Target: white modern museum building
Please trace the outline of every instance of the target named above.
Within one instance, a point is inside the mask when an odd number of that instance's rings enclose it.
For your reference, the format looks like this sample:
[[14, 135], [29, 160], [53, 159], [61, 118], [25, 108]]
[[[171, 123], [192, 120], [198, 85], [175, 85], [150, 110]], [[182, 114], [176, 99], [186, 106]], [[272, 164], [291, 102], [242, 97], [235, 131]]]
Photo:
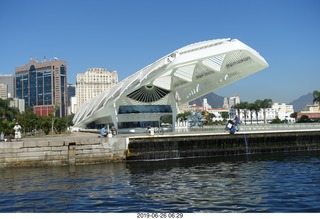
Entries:
[[268, 67], [268, 64], [262, 56], [255, 50], [238, 40], [234, 39], [225, 38], [200, 42], [188, 45], [172, 52], [121, 81], [110, 89], [91, 99], [79, 108], [73, 119], [74, 124], [74, 128], [81, 129], [91, 128], [89, 129], [99, 128], [106, 124], [115, 126], [121, 133], [121, 130], [144, 128], [148, 126], [158, 127], [161, 116], [171, 115], [175, 122], [179, 104], [187, 103], [205, 95], [238, 80], [239, 80]]

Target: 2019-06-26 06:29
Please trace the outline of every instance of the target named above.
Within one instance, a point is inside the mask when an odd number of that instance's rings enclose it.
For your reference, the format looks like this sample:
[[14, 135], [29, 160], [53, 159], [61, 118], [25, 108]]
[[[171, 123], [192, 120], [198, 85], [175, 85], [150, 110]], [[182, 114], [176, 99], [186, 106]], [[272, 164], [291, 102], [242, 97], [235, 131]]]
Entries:
[[183, 218], [183, 213], [137, 213], [137, 218], [142, 218], [140, 219], [145, 218]]

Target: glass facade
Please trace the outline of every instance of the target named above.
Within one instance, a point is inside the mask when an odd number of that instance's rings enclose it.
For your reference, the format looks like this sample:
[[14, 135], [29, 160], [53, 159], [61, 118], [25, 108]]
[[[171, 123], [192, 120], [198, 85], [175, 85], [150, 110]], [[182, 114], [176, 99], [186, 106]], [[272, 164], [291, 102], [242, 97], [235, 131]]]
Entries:
[[[118, 112], [118, 114], [165, 114], [167, 115], [172, 113], [172, 110], [171, 105], [127, 105], [125, 106], [120, 106]], [[135, 121], [131, 122], [120, 122], [118, 123], [118, 127], [119, 129], [130, 128], [145, 128], [149, 126], [152, 127], [157, 127], [160, 125], [159, 121]]]
[[170, 105], [126, 105], [124, 106], [120, 106], [119, 109], [118, 114], [124, 114], [141, 113], [172, 113], [172, 109]]
[[66, 103], [67, 97], [67, 95], [63, 95], [66, 93], [67, 89], [66, 84], [67, 86], [66, 75], [66, 70], [65, 66], [61, 65], [63, 66], [60, 66], [60, 81], [61, 97], [61, 103], [62, 103], [64, 104], [61, 104], [61, 109], [63, 116], [65, 116], [64, 113], [65, 111], [66, 113], [66, 107], [67, 107], [64, 103]]
[[136, 122], [119, 122], [118, 125], [118, 129], [135, 128], [147, 128], [148, 126], [153, 127], [159, 127], [159, 121], [140, 121]]
[[36, 74], [37, 76], [36, 70], [33, 64], [30, 68], [29, 73], [29, 78], [30, 96], [30, 100], [29, 105], [32, 106], [37, 105], [37, 80]]
[[43, 88], [44, 90], [43, 79], [43, 72], [38, 72], [37, 75], [37, 84], [38, 82], [37, 86], [38, 100], [38, 105], [44, 105], [44, 92]]
[[26, 106], [30, 106], [29, 101], [29, 91], [28, 87], [29, 89], [28, 84], [28, 75], [23, 75], [22, 78], [22, 93], [23, 91], [22, 96], [23, 94], [22, 98], [24, 99], [25, 103]]
[[52, 73], [51, 70], [46, 70], [45, 72], [44, 70], [43, 79], [44, 88], [43, 92], [44, 98], [43, 102], [44, 100], [44, 105], [48, 105], [52, 104], [52, 92], [51, 81], [51, 77]]
[[[58, 105], [61, 107], [57, 111], [56, 116], [62, 117], [66, 115], [67, 81], [67, 73], [66, 66], [64, 61], [56, 61], [48, 62], [44, 64], [42, 63], [38, 65], [38, 62], [33, 61], [32, 65], [24, 67], [19, 67], [16, 73], [16, 97], [25, 100], [25, 106], [51, 106]], [[48, 114], [46, 109], [46, 115]]]
[[22, 84], [22, 80], [23, 76], [17, 76], [16, 79], [16, 96], [18, 99], [22, 99], [22, 88], [23, 90]]

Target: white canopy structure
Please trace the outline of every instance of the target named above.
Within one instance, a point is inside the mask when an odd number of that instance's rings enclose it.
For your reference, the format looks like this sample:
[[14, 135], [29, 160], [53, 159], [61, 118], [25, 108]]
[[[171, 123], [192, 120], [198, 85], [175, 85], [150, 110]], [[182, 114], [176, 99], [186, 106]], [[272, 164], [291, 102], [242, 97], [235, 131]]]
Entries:
[[161, 116], [168, 115], [172, 115], [174, 122], [178, 108], [178, 103], [184, 103], [192, 101], [204, 95], [250, 75], [268, 67], [268, 63], [264, 59], [258, 52], [236, 39], [225, 38], [200, 42], [183, 47], [160, 59], [128, 77], [120, 82], [109, 90], [104, 92], [85, 103], [77, 112], [73, 119], [74, 127], [81, 128], [96, 128], [100, 125], [108, 124], [112, 124], [118, 129], [134, 128], [139, 127], [143, 128], [151, 123], [159, 122]]

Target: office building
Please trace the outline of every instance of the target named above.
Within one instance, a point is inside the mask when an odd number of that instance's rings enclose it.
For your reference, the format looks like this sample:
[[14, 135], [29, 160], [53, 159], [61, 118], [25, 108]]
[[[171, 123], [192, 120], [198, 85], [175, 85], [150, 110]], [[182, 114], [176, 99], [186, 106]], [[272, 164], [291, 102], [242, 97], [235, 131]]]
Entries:
[[68, 89], [68, 106], [70, 106], [71, 102], [71, 98], [76, 96], [76, 85], [74, 84], [69, 84], [67, 85]]
[[37, 60], [31, 60], [27, 65], [18, 67], [15, 70], [16, 97], [20, 99], [24, 99], [26, 107], [31, 106], [33, 107], [34, 111], [37, 116], [47, 116], [55, 109], [55, 115], [61, 117], [65, 117], [67, 110], [67, 64], [65, 61], [56, 59], [49, 61], [38, 62]]

